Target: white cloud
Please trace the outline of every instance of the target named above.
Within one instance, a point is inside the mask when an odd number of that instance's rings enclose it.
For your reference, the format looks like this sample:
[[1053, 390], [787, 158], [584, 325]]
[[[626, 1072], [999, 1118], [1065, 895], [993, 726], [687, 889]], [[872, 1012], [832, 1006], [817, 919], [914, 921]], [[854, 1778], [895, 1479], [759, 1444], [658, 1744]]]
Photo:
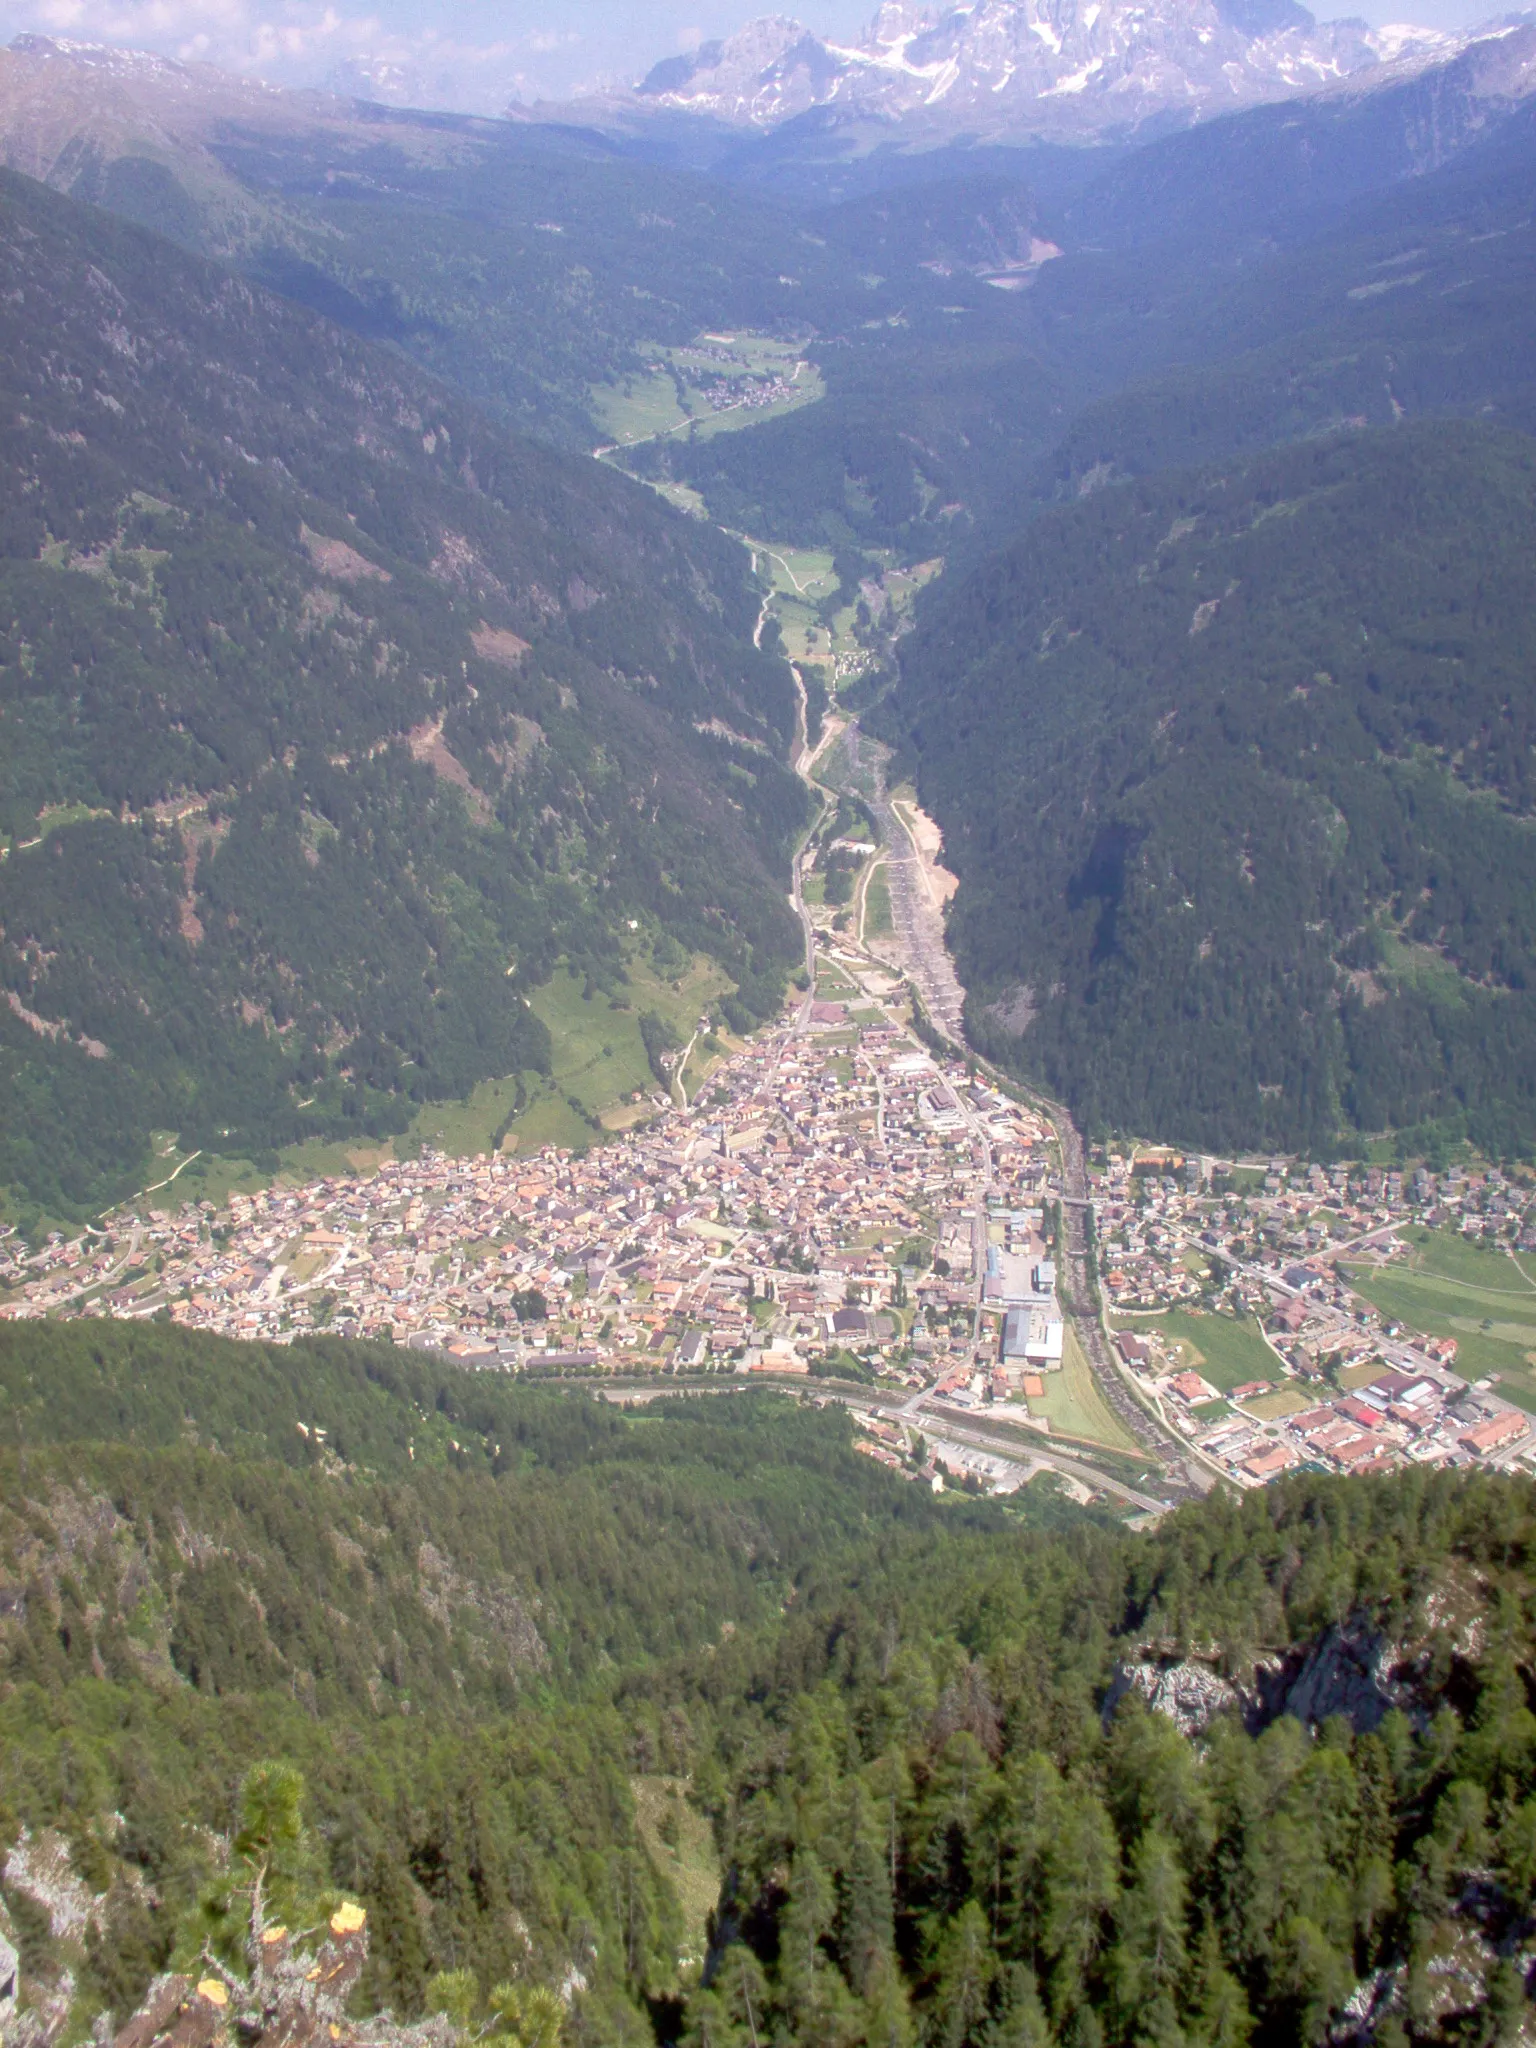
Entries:
[[0, 27], [12, 33], [28, 30], [123, 47], [147, 49], [186, 60], [203, 59], [240, 73], [279, 71], [312, 63], [320, 52], [361, 49], [381, 35], [376, 15], [344, 16], [332, 6], [287, 6], [267, 12], [245, 0], [32, 0], [0, 6]]
[[522, 34], [491, 36], [484, 41], [422, 23], [427, 10], [413, 7], [410, 23], [390, 22], [374, 11], [351, 12], [325, 0], [127, 0], [0, 0], [0, 43], [24, 31], [153, 52], [286, 86], [333, 84], [340, 89], [406, 103], [496, 113], [513, 97], [561, 90], [564, 72], [584, 40], [576, 30], [539, 25]]

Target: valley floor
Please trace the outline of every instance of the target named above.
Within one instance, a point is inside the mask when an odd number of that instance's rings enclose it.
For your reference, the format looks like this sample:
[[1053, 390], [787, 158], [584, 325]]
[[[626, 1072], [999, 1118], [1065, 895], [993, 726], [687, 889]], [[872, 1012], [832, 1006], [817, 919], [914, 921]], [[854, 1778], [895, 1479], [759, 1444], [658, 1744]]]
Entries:
[[[931, 827], [912, 803], [886, 793], [884, 750], [837, 715], [797, 763], [826, 810], [795, 862], [793, 898], [806, 930], [807, 992], [781, 1024], [739, 1050], [716, 1038], [711, 987], [677, 1031], [718, 1048], [707, 1070], [678, 1061], [670, 1098], [645, 1092], [635, 1126], [586, 1151], [551, 1140], [533, 1150], [425, 1147], [421, 1157], [318, 1172], [302, 1184], [194, 1202], [169, 1177], [99, 1236], [51, 1243], [23, 1264], [0, 1316], [163, 1316], [191, 1328], [280, 1342], [315, 1331], [378, 1338], [544, 1379], [600, 1374], [625, 1399], [646, 1385], [734, 1387], [757, 1377], [811, 1381], [861, 1414], [871, 1455], [910, 1475], [1013, 1491], [1049, 1468], [1068, 1489], [1146, 1514], [1223, 1477], [1248, 1488], [1290, 1469], [1380, 1469], [1399, 1463], [1529, 1462], [1536, 1450], [1515, 1369], [1505, 1375], [1513, 1401], [1457, 1374], [1456, 1345], [1383, 1320], [1422, 1298], [1442, 1319], [1488, 1308], [1468, 1359], [1526, 1330], [1533, 1286], [1513, 1259], [1471, 1250], [1437, 1253], [1429, 1232], [1410, 1282], [1395, 1234], [1427, 1197], [1468, 1195], [1368, 1174], [1374, 1187], [1335, 1186], [1161, 1153], [1090, 1163], [1063, 1111], [1022, 1101], [963, 1046], [960, 989], [944, 943], [945, 878]], [[859, 875], [844, 906], [825, 901], [827, 837], [856, 798], [879, 837], [845, 842]], [[590, 1021], [560, 1033], [567, 1064], [601, 1058]], [[1520, 1227], [1509, 1199], [1490, 1188], [1490, 1228]], [[884, 877], [891, 929], [871, 932], [870, 896]]]

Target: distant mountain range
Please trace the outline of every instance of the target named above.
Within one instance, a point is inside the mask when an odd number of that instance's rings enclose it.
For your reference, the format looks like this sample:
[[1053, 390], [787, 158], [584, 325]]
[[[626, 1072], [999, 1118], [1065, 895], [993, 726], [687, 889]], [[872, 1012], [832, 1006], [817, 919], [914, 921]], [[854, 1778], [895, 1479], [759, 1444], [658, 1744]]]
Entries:
[[843, 252], [808, 240], [781, 204], [643, 160], [591, 131], [396, 109], [327, 93], [276, 90], [157, 55], [29, 36], [0, 51], [0, 163], [226, 263], [369, 339], [393, 343], [536, 437], [589, 452], [599, 432], [590, 414], [590, 390], [645, 367], [638, 343], [684, 344], [708, 327], [771, 329], [785, 319], [824, 331], [896, 314], [910, 301], [911, 279], [863, 283]]
[[701, 119], [744, 131], [768, 132], [822, 109], [849, 122], [899, 128], [912, 138], [1044, 139], [1073, 142], [1152, 132], [1306, 92], [1387, 65], [1445, 57], [1457, 48], [1457, 38], [1414, 28], [1371, 29], [1360, 19], [1321, 23], [1294, 0], [976, 0], [969, 4], [934, 7], [887, 0], [863, 36], [847, 45], [823, 40], [786, 15], [764, 16], [731, 37], [659, 63], [630, 93], [580, 100], [573, 109], [580, 118], [642, 123], [668, 115]]

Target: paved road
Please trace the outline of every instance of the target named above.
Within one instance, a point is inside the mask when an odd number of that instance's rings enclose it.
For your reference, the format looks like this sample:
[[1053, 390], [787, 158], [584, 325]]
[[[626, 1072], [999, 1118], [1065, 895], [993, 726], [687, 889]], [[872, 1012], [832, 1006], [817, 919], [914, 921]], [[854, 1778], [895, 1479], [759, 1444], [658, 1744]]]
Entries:
[[[1063, 1153], [1063, 1297], [1105, 1399], [1137, 1444], [1169, 1469], [1171, 1489], [1186, 1497], [1210, 1490], [1215, 1475], [1196, 1460], [1183, 1440], [1147, 1411], [1132, 1391], [1106, 1341], [1088, 1271], [1088, 1190], [1082, 1139], [1065, 1108], [1050, 1105]], [[852, 767], [863, 769], [878, 793], [872, 804], [887, 857], [894, 921], [903, 962], [937, 1031], [958, 1050], [964, 1050], [963, 994], [945, 941], [942, 908], [930, 887], [909, 826], [884, 791], [884, 752], [860, 734], [855, 720], [845, 742]], [[984, 1185], [972, 1225], [976, 1270], [984, 1269], [987, 1241]], [[984, 1183], [991, 1184], [991, 1145], [979, 1119], [963, 1104], [965, 1118], [982, 1152]], [[977, 1337], [980, 1329], [980, 1288], [978, 1282]], [[907, 1412], [924, 1406], [920, 1398]]]
[[696, 1027], [692, 1036], [681, 1053], [672, 1074], [671, 1092], [675, 1106], [686, 1109], [688, 1105], [684, 1075], [688, 1064], [701, 1033], [701, 1029]]
[[[1024, 1429], [989, 1424], [983, 1412], [965, 1410], [928, 1396], [921, 1417], [924, 1435], [930, 1444], [943, 1448], [947, 1440], [1011, 1461], [1027, 1473], [1044, 1468], [1058, 1471], [1096, 1490], [1107, 1491], [1148, 1513], [1163, 1514], [1172, 1504], [1172, 1492], [1162, 1497], [1142, 1491], [1100, 1469], [1088, 1460], [1062, 1451], [1043, 1438], [1036, 1440]], [[832, 1396], [853, 1410], [892, 1419], [915, 1420], [913, 1404], [876, 1392], [838, 1388]]]
[[972, 1412], [955, 1409], [943, 1402], [931, 1405], [928, 1413], [939, 1413], [944, 1429], [964, 1442], [984, 1448], [1027, 1455], [1033, 1461], [1059, 1471], [1097, 1489], [1109, 1491], [1148, 1512], [1163, 1513], [1173, 1504], [1174, 1494], [1172, 1487], [1161, 1497], [1140, 1490], [1107, 1474], [1085, 1458], [1076, 1458], [1051, 1446], [1026, 1444], [1020, 1436], [978, 1420]]
[[[1381, 1333], [1376, 1346], [1384, 1360], [1400, 1369], [1432, 1379], [1450, 1394], [1463, 1390], [1467, 1383], [1440, 1362], [1399, 1339], [1392, 1339]], [[1236, 1273], [1260, 1285], [1272, 1295], [1299, 1300], [1320, 1314], [1328, 1312], [1332, 1304], [1321, 1303], [1306, 1290], [1289, 1285], [1279, 1274], [1267, 1268], [1234, 1260], [1225, 1254], [1220, 1254], [1225, 1264]], [[1398, 1226], [1389, 1224], [1350, 1241], [1348, 1245], [1324, 1254], [1330, 1262], [1355, 1248], [1396, 1233]], [[1342, 1311], [1332, 1310], [1339, 1317], [1342, 1333], [1358, 1334], [1358, 1328]], [[1185, 1243], [1197, 1242], [1185, 1234], [1175, 1233]], [[1339, 1283], [1354, 1292], [1346, 1280]], [[1370, 1305], [1365, 1295], [1357, 1297]]]
[[49, 1301], [50, 1310], [73, 1302], [95, 1291], [115, 1284], [124, 1272], [134, 1264], [138, 1256], [142, 1240], [143, 1224], [136, 1216], [133, 1221], [130, 1243], [114, 1265], [105, 1272]]
[[[834, 801], [834, 794], [815, 775], [816, 762], [841, 731], [841, 725], [828, 718], [816, 747], [808, 745], [807, 700], [803, 679], [798, 665], [790, 664], [797, 693], [797, 727], [794, 761], [795, 771], [824, 806]], [[809, 1028], [811, 1007], [815, 999], [817, 931], [803, 897], [804, 868], [810, 855], [810, 833], [792, 861], [790, 900], [802, 925], [807, 989], [793, 1028], [799, 1034]]]

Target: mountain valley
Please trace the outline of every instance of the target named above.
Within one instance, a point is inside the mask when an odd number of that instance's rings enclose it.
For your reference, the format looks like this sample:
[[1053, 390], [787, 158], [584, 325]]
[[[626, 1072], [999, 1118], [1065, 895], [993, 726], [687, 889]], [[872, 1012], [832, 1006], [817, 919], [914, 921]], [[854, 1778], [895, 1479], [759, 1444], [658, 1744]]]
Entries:
[[361, 48], [344, 75], [379, 94], [279, 89], [192, 59], [28, 34], [0, 53], [0, 2024], [6, 2048], [1524, 2048], [1536, 2032], [1536, 319], [1536, 20], [1445, 32], [1320, 22], [1290, 0], [1004, 0], [890, 5], [842, 41], [776, 16], [666, 57], [635, 84], [489, 119], [408, 102], [411, 72]]
[[[792, 926], [769, 905], [805, 801], [788, 771], [794, 696], [761, 625], [778, 607], [795, 648], [874, 679], [891, 670], [890, 625], [861, 596], [903, 565], [941, 559], [965, 574], [1023, 522], [1084, 491], [1189, 465], [1246, 461], [1269, 443], [1449, 414], [1529, 426], [1532, 28], [1432, 51], [1302, 102], [1206, 122], [1123, 157], [1068, 190], [1027, 183], [1028, 149], [1006, 169], [966, 169], [963, 151], [937, 148], [927, 180], [806, 210], [738, 182], [644, 161], [594, 132], [428, 117], [227, 83], [201, 70], [30, 40], [0, 58], [0, 141], [11, 160], [166, 229], [216, 269], [13, 186], [11, 383], [25, 405], [13, 498], [12, 688], [20, 689], [4, 803], [25, 930], [7, 979], [11, 1068], [33, 1105], [8, 1141], [4, 1178], [55, 1213], [79, 1213], [123, 1183], [155, 1133], [266, 1157], [305, 1134], [378, 1137], [410, 1106], [546, 1064], [541, 1024], [520, 1002], [565, 959], [615, 998], [642, 923], [727, 973], [742, 1023], [766, 1014], [794, 957]], [[344, 883], [318, 866], [378, 831], [340, 792], [365, 770], [405, 806], [393, 828], [399, 852], [433, 819], [434, 870], [413, 916], [372, 949], [371, 981], [317, 953], [307, 896], [358, 934], [384, 931], [359, 873]], [[748, 557], [579, 458], [567, 469], [462, 407], [589, 449], [615, 417], [633, 420], [606, 465], [705, 513], [758, 552], [788, 544], [831, 563], [814, 604], [780, 602], [760, 618]], [[677, 816], [711, 817], [708, 883], [632, 879], [651, 857], [623, 819], [622, 775], [599, 797], [593, 768], [620, 730], [632, 769], [660, 747]], [[132, 887], [136, 937], [105, 980], [59, 904], [114, 901], [105, 874], [124, 831], [148, 866]], [[208, 641], [201, 614], [232, 519], [255, 520], [239, 657]], [[933, 691], [904, 684], [878, 716], [952, 834], [939, 761], [923, 757]], [[69, 639], [114, 651], [64, 726], [23, 678], [62, 660]], [[88, 350], [89, 425], [35, 352], [39, 313]], [[278, 712], [261, 673], [276, 629], [340, 693], [326, 710], [307, 684]], [[211, 375], [182, 426], [167, 331], [200, 317]], [[490, 850], [520, 844], [522, 911], [505, 898], [470, 942], [464, 888], [484, 920]], [[1114, 1115], [1147, 1114], [1171, 1136], [1206, 1129], [1177, 1089], [1114, 1095]], [[1428, 1096], [1344, 1112], [1327, 1089], [1307, 1130], [1440, 1113]], [[1012, 1057], [1090, 1109], [1037, 1019]], [[459, 939], [425, 1009], [405, 989], [446, 914]], [[320, 442], [300, 452], [291, 433], [311, 364], [326, 362]], [[989, 919], [996, 878], [964, 861], [957, 931]], [[190, 1002], [173, 1057], [158, 1028], [130, 1054], [132, 1014], [160, 1019]], [[276, 809], [292, 808], [282, 879], [265, 865]], [[182, 676], [147, 722], [146, 668]], [[90, 332], [98, 275], [126, 316]], [[972, 956], [991, 1001], [1010, 945]], [[1221, 1123], [1222, 1142], [1254, 1142], [1262, 1124]], [[37, 1143], [61, 1117], [89, 1136]], [[167, 604], [191, 541], [191, 585]]]

